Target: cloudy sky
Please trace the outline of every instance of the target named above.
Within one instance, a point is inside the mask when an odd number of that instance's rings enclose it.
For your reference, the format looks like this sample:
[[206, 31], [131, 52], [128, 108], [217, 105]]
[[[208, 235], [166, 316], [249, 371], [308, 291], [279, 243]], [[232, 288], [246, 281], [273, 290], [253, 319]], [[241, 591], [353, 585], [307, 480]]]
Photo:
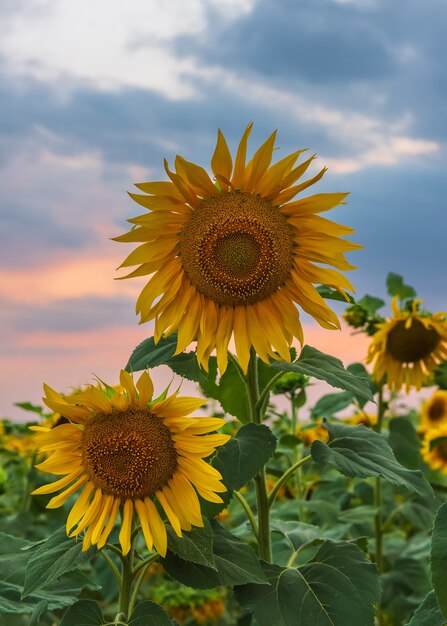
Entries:
[[[42, 381], [62, 390], [89, 381], [93, 372], [112, 383], [135, 345], [151, 333], [151, 326], [138, 326], [133, 307], [142, 282], [114, 281], [116, 268], [132, 248], [109, 240], [127, 229], [125, 220], [141, 212], [126, 195], [134, 182], [164, 178], [163, 156], [172, 161], [177, 153], [208, 167], [219, 126], [233, 149], [247, 123], [253, 120], [252, 149], [277, 127], [281, 156], [305, 146], [320, 155], [316, 166], [329, 165], [329, 170], [318, 191], [352, 191], [348, 204], [332, 212], [331, 218], [357, 228], [356, 240], [366, 247], [349, 258], [359, 268], [349, 276], [359, 292], [385, 296], [384, 280], [388, 270], [403, 274], [431, 310], [445, 309], [447, 220], [445, 202], [447, 120], [446, 111], [447, 75], [445, 68], [447, 3], [442, 0], [178, 0], [163, 4], [157, 0], [0, 0], [0, 318], [1, 416], [22, 417], [13, 401], [40, 401]], [[306, 320], [307, 342], [348, 361], [361, 358], [365, 348], [363, 338], [320, 330]], [[161, 384], [166, 373], [156, 374]]]

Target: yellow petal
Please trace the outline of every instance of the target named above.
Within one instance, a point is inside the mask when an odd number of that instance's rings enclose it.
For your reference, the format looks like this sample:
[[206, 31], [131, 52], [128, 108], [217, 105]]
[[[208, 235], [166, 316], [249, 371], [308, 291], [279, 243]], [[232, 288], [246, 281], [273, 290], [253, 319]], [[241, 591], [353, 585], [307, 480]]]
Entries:
[[173, 510], [169, 503], [165, 494], [169, 487], [165, 486], [155, 494], [157, 498], [164, 510], [168, 518], [170, 523], [177, 535], [177, 536], [181, 537], [182, 533], [179, 519], [177, 515]]
[[80, 519], [85, 513], [88, 507], [88, 503], [91, 495], [95, 487], [90, 481], [84, 488], [82, 492], [77, 499], [70, 512], [67, 519], [66, 526], [66, 531], [68, 535], [72, 529], [77, 523]]
[[122, 550], [123, 555], [125, 555], [130, 551], [131, 545], [132, 517], [133, 519], [133, 503], [131, 499], [126, 499], [124, 503], [123, 512], [123, 516], [121, 528], [119, 535], [119, 540]]
[[218, 137], [215, 150], [211, 160], [211, 168], [216, 178], [216, 180], [218, 176], [230, 179], [232, 171], [232, 158], [225, 138], [220, 129], [218, 129]]
[[107, 524], [97, 543], [97, 548], [100, 549], [106, 544], [109, 536], [115, 524], [116, 518], [120, 504], [120, 499], [115, 499], [112, 506]]
[[138, 399], [137, 403], [138, 407], [142, 409], [146, 408], [147, 404], [151, 400], [154, 390], [153, 384], [149, 374], [147, 371], [144, 371], [136, 383], [136, 387], [138, 391]]
[[142, 530], [148, 550], [151, 551], [153, 546], [153, 539], [152, 535], [148, 521], [148, 511], [142, 500], [136, 499], [134, 502], [136, 511], [140, 521]]
[[257, 185], [267, 170], [271, 162], [277, 131], [274, 131], [266, 141], [260, 147], [255, 153], [252, 160], [252, 164], [250, 176], [246, 186], [247, 191], [257, 190]]
[[175, 161], [176, 169], [182, 176], [187, 178], [189, 184], [193, 187], [194, 191], [202, 196], [207, 198], [215, 196], [218, 192], [215, 186], [210, 179], [207, 173], [203, 168], [196, 164], [188, 161], [178, 155]]
[[249, 123], [244, 132], [238, 147], [234, 165], [233, 175], [231, 181], [235, 188], [237, 189], [241, 188], [244, 183], [245, 175], [245, 166], [247, 146], [247, 141], [252, 129], [253, 123]]
[[167, 547], [167, 535], [165, 526], [154, 504], [150, 498], [146, 497], [144, 501], [146, 507], [148, 511], [148, 518], [154, 542], [155, 547], [158, 553], [163, 557], [166, 555]]
[[246, 374], [248, 369], [248, 364], [250, 356], [250, 344], [247, 327], [246, 314], [245, 306], [236, 306], [234, 309], [234, 335], [236, 351], [239, 362], [244, 374]]

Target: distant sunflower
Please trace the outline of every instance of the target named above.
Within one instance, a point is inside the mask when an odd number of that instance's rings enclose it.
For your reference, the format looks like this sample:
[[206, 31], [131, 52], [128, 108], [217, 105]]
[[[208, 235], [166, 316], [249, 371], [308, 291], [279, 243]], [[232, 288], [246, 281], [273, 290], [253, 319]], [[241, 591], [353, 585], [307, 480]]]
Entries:
[[217, 492], [225, 492], [219, 472], [203, 460], [229, 439], [228, 435], [209, 433], [222, 426], [223, 419], [186, 416], [204, 404], [204, 399], [172, 396], [150, 402], [153, 392], [153, 384], [147, 372], [143, 373], [135, 385], [129, 373], [120, 371], [121, 388], [113, 388], [100, 383], [72, 396], [63, 396], [45, 385], [45, 403], [70, 421], [54, 428], [32, 427], [39, 432], [40, 450], [52, 454], [36, 468], [65, 477], [36, 489], [32, 494], [46, 494], [64, 490], [48, 502], [47, 508], [59, 508], [74, 493], [82, 489], [67, 518], [66, 533], [76, 537], [84, 530], [83, 550], [95, 543], [99, 549], [104, 546], [115, 524], [118, 511], [122, 508], [122, 520], [119, 539], [124, 555], [129, 551], [133, 516], [138, 516], [148, 549], [154, 547], [163, 557], [166, 553], [167, 533], [160, 511], [164, 511], [177, 536], [194, 526], [203, 526], [198, 494], [208, 501], [223, 502]]
[[270, 166], [276, 135], [275, 131], [246, 164], [247, 139], [253, 127], [249, 123], [239, 144], [234, 164], [224, 136], [219, 129], [216, 148], [211, 161], [214, 183], [203, 168], [177, 155], [174, 172], [170, 171], [165, 160], [165, 168], [171, 182], [148, 182], [135, 185], [147, 195], [130, 194], [131, 198], [151, 212], [128, 220], [134, 226], [131, 231], [114, 239], [121, 242], [143, 242], [126, 258], [121, 267], [140, 266], [124, 278], [153, 274], [138, 298], [136, 308], [142, 323], [155, 319], [155, 341], [178, 330], [177, 354], [182, 352], [190, 342], [197, 340], [197, 360], [206, 370], [210, 353], [215, 349], [221, 373], [226, 370], [228, 342], [233, 334], [238, 358], [244, 371], [247, 370], [251, 345], [265, 363], [278, 352], [284, 360], [290, 360], [289, 348], [294, 336], [303, 343], [303, 335], [296, 303], [327, 329], [340, 328], [339, 320], [312, 284], [327, 285], [340, 291], [353, 289], [352, 285], [340, 272], [316, 264], [328, 265], [343, 271], [355, 268], [345, 260], [344, 252], [362, 247], [339, 237], [355, 232], [351, 228], [337, 224], [317, 215], [342, 204], [348, 193], [322, 193], [291, 202], [292, 198], [321, 179], [327, 168], [308, 180], [295, 184], [307, 170], [316, 155], [294, 167], [302, 149]]
[[422, 420], [421, 425], [422, 429], [428, 429], [432, 427], [436, 427], [442, 424], [447, 424], [447, 391], [441, 390], [437, 390], [422, 406]]
[[373, 371], [373, 376], [376, 381], [381, 381], [386, 377], [389, 388], [398, 392], [404, 384], [407, 391], [412, 387], [419, 389], [439, 363], [447, 358], [447, 322], [445, 313], [437, 313], [433, 315], [422, 315], [417, 311], [421, 300], [414, 300], [411, 312], [399, 309], [397, 296], [392, 301], [393, 318], [377, 325], [378, 331], [373, 335], [367, 358], [368, 363], [374, 362]]
[[424, 438], [421, 452], [422, 456], [426, 462], [432, 469], [439, 470], [447, 474], [447, 424], [442, 425], [431, 429], [426, 432]]

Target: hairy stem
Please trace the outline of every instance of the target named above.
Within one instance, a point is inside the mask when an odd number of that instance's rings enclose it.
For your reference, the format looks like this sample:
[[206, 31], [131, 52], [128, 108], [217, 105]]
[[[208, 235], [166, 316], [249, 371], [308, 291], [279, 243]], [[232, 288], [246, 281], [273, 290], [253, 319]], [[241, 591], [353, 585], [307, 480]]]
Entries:
[[249, 521], [254, 535], [257, 540], [258, 537], [258, 528], [257, 523], [250, 506], [243, 496], [239, 491], [235, 490], [234, 489], [233, 493], [243, 508]]
[[311, 455], [307, 455], [299, 460], [295, 463], [280, 477], [271, 491], [268, 497], [268, 506], [271, 507], [274, 501], [279, 490], [287, 481], [294, 473], [296, 471], [312, 459]]
[[[255, 478], [258, 518], [258, 549], [259, 557], [268, 562], [271, 562], [270, 520], [265, 467], [263, 467]], [[253, 348], [251, 348], [247, 374], [245, 377], [248, 393], [248, 398], [250, 410], [250, 417], [252, 422], [258, 424], [262, 424], [263, 412], [264, 408], [260, 402], [260, 398], [257, 363], [257, 357]]]

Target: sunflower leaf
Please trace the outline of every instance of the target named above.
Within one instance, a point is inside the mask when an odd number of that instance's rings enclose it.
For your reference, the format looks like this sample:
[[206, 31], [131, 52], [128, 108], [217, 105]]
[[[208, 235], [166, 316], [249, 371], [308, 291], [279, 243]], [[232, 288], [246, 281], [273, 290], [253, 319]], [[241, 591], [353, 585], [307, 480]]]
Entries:
[[446, 571], [447, 549], [447, 503], [444, 503], [439, 509], [435, 518], [432, 537], [431, 552], [431, 559], [432, 581], [435, 592], [437, 602], [447, 622], [447, 582]]
[[389, 421], [389, 436], [388, 440], [394, 454], [399, 462], [406, 467], [410, 469], [418, 469], [421, 465], [421, 458], [420, 454], [421, 444], [415, 428], [409, 419], [402, 417], [395, 417]]
[[315, 539], [312, 543], [315, 549], [309, 553], [310, 561], [296, 568], [283, 567], [273, 564], [261, 563], [270, 586], [250, 584], [236, 588], [236, 596], [242, 607], [252, 612], [259, 626], [294, 626], [298, 623], [302, 626], [344, 626], [348, 624], [360, 624], [364, 626], [372, 626], [374, 622], [374, 611], [373, 604], [378, 600], [380, 592], [379, 580], [376, 569], [354, 543]]
[[323, 395], [325, 396], [320, 397], [311, 411], [311, 419], [316, 419], [326, 417], [331, 417], [339, 411], [349, 406], [354, 400], [352, 393], [345, 391]]
[[170, 618], [168, 614], [156, 603], [149, 601], [143, 601], [137, 605], [131, 615], [128, 626], [146, 626], [149, 624], [152, 626], [174, 626], [176, 622]]
[[82, 600], [77, 602], [66, 611], [60, 622], [60, 626], [102, 626], [104, 622], [103, 614], [101, 608], [97, 602], [92, 600]]
[[268, 426], [250, 423], [241, 427], [237, 433], [224, 445], [220, 447], [211, 464], [221, 473], [224, 483], [229, 490], [239, 489], [258, 473], [274, 453], [276, 445], [276, 438]]
[[168, 549], [175, 554], [185, 560], [194, 563], [216, 569], [213, 553], [213, 535], [211, 527], [208, 520], [204, 519], [204, 524], [203, 528], [194, 528], [190, 531], [183, 533], [180, 539], [169, 525], [167, 528], [168, 534]]
[[364, 398], [371, 401], [375, 401], [371, 392], [368, 378], [359, 374], [355, 375], [345, 369], [342, 362], [335, 357], [325, 354], [310, 346], [305, 345], [302, 349], [299, 359], [291, 363], [284, 361], [275, 361], [271, 363], [271, 367], [284, 371], [291, 371], [313, 377], [325, 381], [334, 387], [349, 391], [357, 397]]
[[26, 550], [31, 544], [26, 540], [0, 531], [0, 614], [18, 614], [31, 613], [35, 610], [37, 605], [47, 602], [48, 610], [51, 611], [64, 608], [74, 603], [82, 589], [96, 590], [100, 588], [91, 582], [82, 572], [73, 572], [63, 575], [60, 580], [53, 580], [51, 585], [43, 587], [22, 601], [21, 597], [26, 565], [30, 558], [30, 552]]
[[230, 533], [217, 523], [213, 521], [213, 553], [217, 571], [208, 567], [186, 561], [168, 550], [166, 557], [161, 559], [161, 563], [168, 574], [183, 584], [201, 589], [206, 589], [224, 585], [244, 584], [250, 582], [261, 584], [267, 582], [258, 559], [251, 547]]
[[177, 342], [177, 334], [174, 333], [168, 337], [162, 337], [156, 345], [153, 337], [143, 340], [133, 351], [124, 369], [130, 373], [154, 367], [165, 364], [172, 358], [176, 350]]
[[410, 286], [405, 284], [402, 276], [394, 273], [390, 271], [387, 276], [386, 283], [387, 288], [389, 296], [398, 296], [402, 301], [409, 298], [413, 298], [416, 296], [416, 292], [414, 288]]
[[94, 549], [83, 553], [82, 548], [82, 543], [75, 540], [67, 538], [65, 526], [60, 528], [49, 537], [36, 551], [31, 557], [26, 567], [24, 587], [22, 595], [22, 599], [45, 586], [52, 581], [57, 579], [63, 574], [74, 570], [82, 563], [93, 557]]
[[321, 297], [332, 300], [340, 301], [346, 303], [347, 301], [352, 304], [355, 304], [355, 299], [350, 294], [346, 294], [347, 298], [337, 290], [329, 287], [325, 285], [320, 285], [316, 287], [316, 289]]
[[330, 439], [328, 444], [318, 440], [313, 442], [311, 449], [312, 458], [317, 463], [321, 465], [329, 464], [335, 467], [345, 476], [361, 478], [375, 476], [381, 476], [393, 484], [404, 487], [423, 496], [432, 496], [434, 492], [420, 470], [410, 470], [404, 467], [398, 462], [385, 438], [381, 435], [362, 425], [352, 426], [341, 424], [330, 424], [323, 419], [323, 425], [329, 433]]
[[446, 623], [446, 619], [442, 614], [436, 601], [435, 591], [431, 591], [425, 598], [421, 605], [418, 607], [410, 621], [406, 626], [444, 626]]

